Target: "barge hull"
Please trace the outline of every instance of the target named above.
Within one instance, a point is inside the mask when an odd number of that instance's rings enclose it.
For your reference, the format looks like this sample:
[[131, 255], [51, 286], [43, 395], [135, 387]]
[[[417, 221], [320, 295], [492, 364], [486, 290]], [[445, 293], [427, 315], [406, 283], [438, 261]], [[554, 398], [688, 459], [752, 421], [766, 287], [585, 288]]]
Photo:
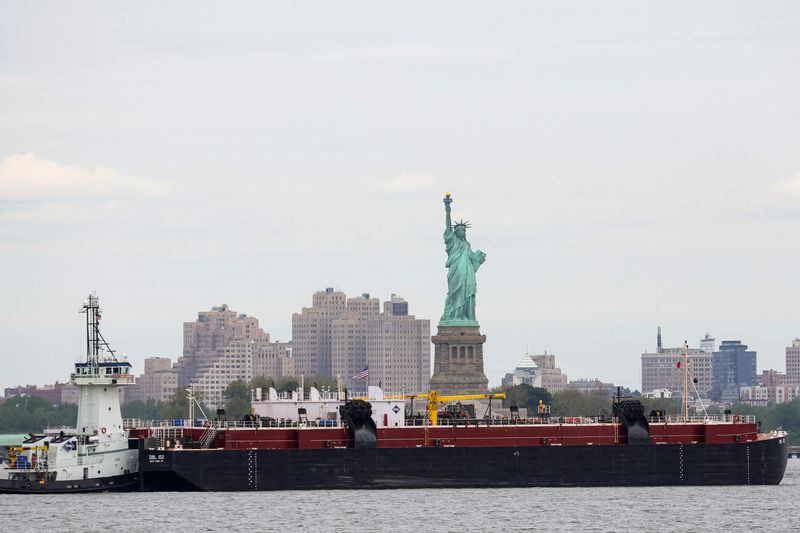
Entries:
[[788, 457], [787, 438], [761, 439], [746, 443], [713, 444], [601, 445], [465, 447], [281, 449], [140, 450], [142, 489], [148, 491], [194, 490], [199, 491], [256, 491], [269, 490], [505, 487], [557, 487], [694, 485], [775, 485], [781, 482]]

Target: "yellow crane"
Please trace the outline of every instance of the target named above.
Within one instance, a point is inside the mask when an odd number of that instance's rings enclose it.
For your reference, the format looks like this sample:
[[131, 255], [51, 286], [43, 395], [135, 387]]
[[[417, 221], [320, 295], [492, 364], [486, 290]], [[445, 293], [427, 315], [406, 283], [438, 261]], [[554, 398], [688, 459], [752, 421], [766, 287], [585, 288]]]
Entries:
[[491, 399], [495, 398], [506, 399], [506, 393], [492, 393], [478, 394], [456, 395], [440, 395], [434, 390], [427, 393], [406, 396], [412, 398], [417, 397], [426, 398], [428, 401], [427, 405], [428, 413], [428, 417], [431, 425], [438, 425], [438, 411], [441, 405], [449, 402], [466, 400], [485, 399]]

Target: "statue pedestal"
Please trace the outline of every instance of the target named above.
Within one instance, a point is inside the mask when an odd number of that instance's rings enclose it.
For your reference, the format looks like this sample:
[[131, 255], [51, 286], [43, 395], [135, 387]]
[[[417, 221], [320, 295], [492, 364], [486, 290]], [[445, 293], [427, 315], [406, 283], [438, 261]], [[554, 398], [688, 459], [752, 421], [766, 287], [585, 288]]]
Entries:
[[434, 390], [443, 395], [464, 394], [480, 394], [488, 392], [488, 380], [484, 373], [483, 358], [483, 345], [487, 337], [481, 334], [478, 326], [443, 326], [439, 325], [437, 334], [431, 338], [435, 346], [434, 373], [430, 381], [430, 389]]

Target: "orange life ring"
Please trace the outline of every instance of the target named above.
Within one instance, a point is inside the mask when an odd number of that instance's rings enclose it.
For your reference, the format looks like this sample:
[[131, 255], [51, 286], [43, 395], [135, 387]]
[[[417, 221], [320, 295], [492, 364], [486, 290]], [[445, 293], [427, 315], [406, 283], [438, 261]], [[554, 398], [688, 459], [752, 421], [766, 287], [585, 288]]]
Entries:
[[107, 431], [105, 427], [102, 427], [101, 429], [101, 433], [104, 434], [106, 434]]

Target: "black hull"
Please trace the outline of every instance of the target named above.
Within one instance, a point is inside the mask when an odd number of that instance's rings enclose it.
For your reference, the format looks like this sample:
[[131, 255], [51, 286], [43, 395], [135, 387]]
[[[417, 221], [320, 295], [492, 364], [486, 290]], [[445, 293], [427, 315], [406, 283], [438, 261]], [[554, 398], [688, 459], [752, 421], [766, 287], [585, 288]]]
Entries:
[[398, 448], [382, 449], [190, 450], [141, 451], [142, 489], [149, 491], [197, 490], [214, 491], [245, 491], [268, 490], [427, 488], [440, 487], [531, 487], [701, 485], [774, 485], [781, 482], [788, 458], [786, 437], [738, 444], [571, 446]]
[[126, 491], [140, 490], [140, 474], [132, 473], [123, 475], [85, 480], [51, 481], [41, 484], [35, 480], [0, 480], [0, 494], [51, 494]]

